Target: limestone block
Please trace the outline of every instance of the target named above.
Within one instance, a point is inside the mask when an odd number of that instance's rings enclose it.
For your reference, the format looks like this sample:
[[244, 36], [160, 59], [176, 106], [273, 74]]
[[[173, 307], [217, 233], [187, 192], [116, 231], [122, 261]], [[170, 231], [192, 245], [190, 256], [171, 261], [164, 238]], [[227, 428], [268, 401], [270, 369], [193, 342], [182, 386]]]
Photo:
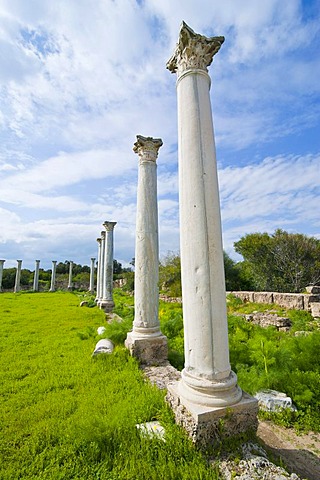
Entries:
[[289, 309], [293, 308], [294, 309], [303, 310], [304, 308], [304, 295], [300, 294], [288, 293], [273, 293], [273, 299], [276, 304], [282, 307], [284, 307]]
[[304, 310], [309, 311], [311, 311], [311, 303], [315, 303], [319, 302], [320, 304], [320, 295], [314, 294], [305, 294], [304, 297]]
[[136, 424], [136, 428], [140, 431], [143, 436], [151, 438], [157, 438], [161, 439], [165, 442], [165, 430], [158, 421], [150, 421], [152, 422], [148, 422], [141, 424]]
[[246, 291], [241, 291], [237, 292], [230, 292], [230, 293], [238, 298], [239, 298], [244, 302], [253, 302], [254, 300], [254, 292]]
[[138, 359], [142, 365], [160, 365], [166, 363], [168, 358], [168, 350], [167, 339], [163, 334], [153, 337], [151, 335], [148, 337], [139, 337], [134, 334], [134, 332], [129, 332], [126, 339], [125, 344], [126, 348], [129, 348], [130, 354]]
[[174, 413], [176, 422], [183, 427], [196, 445], [204, 449], [210, 445], [217, 446], [223, 439], [245, 433], [252, 433], [256, 432], [258, 424], [257, 416], [258, 412], [258, 403], [256, 399], [244, 392], [240, 401], [232, 406], [226, 407], [210, 407], [192, 404], [179, 397], [178, 388], [178, 383], [168, 385], [168, 392], [166, 398]]
[[273, 292], [252, 292], [253, 294], [253, 301], [257, 303], [260, 303], [271, 304], [275, 302], [274, 299], [273, 294], [274, 296]]
[[255, 397], [258, 401], [259, 405], [263, 410], [272, 411], [277, 411], [288, 408], [292, 410], [296, 410], [292, 403], [292, 399], [284, 393], [273, 390], [265, 390], [255, 393]]
[[306, 289], [307, 293], [312, 294], [316, 294], [320, 295], [320, 286], [309, 285], [311, 286], [307, 286]]
[[100, 354], [105, 353], [109, 354], [113, 352], [114, 348], [114, 345], [110, 340], [106, 339], [102, 339], [97, 342], [95, 349], [93, 353], [93, 356]]
[[310, 305], [311, 315], [316, 318], [320, 318], [320, 303], [310, 303]]

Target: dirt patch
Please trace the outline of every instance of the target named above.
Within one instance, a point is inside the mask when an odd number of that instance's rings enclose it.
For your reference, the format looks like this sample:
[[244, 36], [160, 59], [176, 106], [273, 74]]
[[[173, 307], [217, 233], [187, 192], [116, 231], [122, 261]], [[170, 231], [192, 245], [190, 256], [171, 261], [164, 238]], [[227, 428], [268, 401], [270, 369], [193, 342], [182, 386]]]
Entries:
[[310, 480], [320, 480], [320, 434], [311, 432], [307, 434], [297, 435], [293, 429], [285, 429], [271, 423], [263, 421], [259, 423], [257, 435], [266, 450], [271, 453], [275, 460], [285, 465], [289, 471], [297, 474], [302, 478]]

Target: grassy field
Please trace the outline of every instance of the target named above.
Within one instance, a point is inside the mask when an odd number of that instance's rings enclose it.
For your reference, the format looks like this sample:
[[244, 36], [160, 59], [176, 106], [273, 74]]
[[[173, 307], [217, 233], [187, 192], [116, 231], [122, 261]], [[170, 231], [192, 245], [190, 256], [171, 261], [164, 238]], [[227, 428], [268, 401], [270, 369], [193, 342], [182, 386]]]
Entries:
[[[49, 293], [0, 294], [0, 357], [1, 367], [0, 390], [0, 480], [81, 479], [85, 480], [168, 479], [214, 479], [219, 477], [195, 449], [182, 430], [174, 424], [173, 418], [164, 401], [162, 393], [145, 381], [134, 359], [129, 356], [123, 347], [117, 347], [113, 355], [103, 355], [92, 358], [94, 347], [99, 338], [96, 333], [97, 326], [105, 325], [104, 313], [96, 308], [79, 308], [80, 298], [76, 294], [61, 292]], [[157, 419], [166, 429], [165, 441], [155, 438], [151, 439], [141, 436], [135, 424]]]

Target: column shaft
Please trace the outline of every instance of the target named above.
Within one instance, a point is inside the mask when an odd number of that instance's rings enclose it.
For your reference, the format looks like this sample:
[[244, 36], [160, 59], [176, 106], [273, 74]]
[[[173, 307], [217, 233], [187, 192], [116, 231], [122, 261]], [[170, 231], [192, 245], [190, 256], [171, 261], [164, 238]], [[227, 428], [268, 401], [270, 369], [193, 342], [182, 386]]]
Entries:
[[33, 291], [38, 291], [39, 289], [39, 272], [40, 260], [36, 260], [35, 263], [34, 281], [33, 282]]
[[90, 274], [89, 291], [92, 295], [94, 292], [94, 282], [95, 262], [95, 258], [91, 258]]
[[56, 269], [57, 261], [52, 261], [52, 268], [51, 281], [50, 292], [54, 292], [55, 290], [56, 273]]
[[114, 252], [113, 243], [113, 236], [114, 228], [117, 222], [109, 222], [105, 221], [103, 225], [106, 230], [105, 244], [104, 249], [104, 258], [103, 281], [103, 290], [102, 299], [100, 303], [100, 308], [103, 308], [107, 312], [111, 312], [114, 306], [113, 295], [113, 250]]
[[17, 260], [17, 264], [16, 275], [15, 280], [14, 293], [17, 293], [19, 290], [20, 292], [20, 282], [21, 274], [22, 260]]
[[101, 252], [100, 261], [99, 282], [99, 294], [98, 305], [100, 306], [101, 302], [103, 298], [104, 288], [104, 280], [105, 260], [105, 250], [106, 232], [102, 230], [101, 235]]
[[100, 280], [101, 270], [101, 238], [97, 238], [98, 246], [98, 260], [97, 271], [96, 290], [96, 295], [95, 302], [98, 302], [100, 298], [100, 288], [101, 284]]
[[73, 287], [72, 278], [73, 261], [70, 261], [69, 265], [69, 269], [68, 286], [68, 290], [72, 290]]
[[0, 292], [2, 292], [2, 288], [3, 272], [5, 260], [0, 260]]

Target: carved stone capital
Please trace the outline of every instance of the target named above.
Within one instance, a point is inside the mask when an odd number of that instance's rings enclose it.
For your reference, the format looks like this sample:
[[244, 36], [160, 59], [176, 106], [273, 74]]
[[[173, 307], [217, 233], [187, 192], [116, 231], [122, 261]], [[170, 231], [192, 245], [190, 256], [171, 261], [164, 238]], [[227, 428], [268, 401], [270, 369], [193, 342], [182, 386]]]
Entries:
[[215, 37], [207, 37], [196, 33], [183, 21], [180, 30], [178, 42], [175, 50], [172, 56], [167, 63], [166, 67], [173, 73], [177, 73], [178, 77], [185, 71], [191, 69], [199, 69], [208, 72], [207, 67], [212, 63], [213, 57], [219, 50], [225, 39], [223, 36]]
[[158, 149], [164, 144], [160, 138], [146, 137], [137, 134], [137, 140], [134, 145], [133, 151], [139, 155], [141, 161], [149, 161], [156, 162], [158, 154]]
[[105, 226], [106, 231], [113, 231], [114, 228], [117, 223], [118, 222], [114, 222], [106, 221], [103, 224], [104, 228]]
[[106, 232], [105, 231], [101, 231], [101, 240], [105, 240], [106, 234]]

